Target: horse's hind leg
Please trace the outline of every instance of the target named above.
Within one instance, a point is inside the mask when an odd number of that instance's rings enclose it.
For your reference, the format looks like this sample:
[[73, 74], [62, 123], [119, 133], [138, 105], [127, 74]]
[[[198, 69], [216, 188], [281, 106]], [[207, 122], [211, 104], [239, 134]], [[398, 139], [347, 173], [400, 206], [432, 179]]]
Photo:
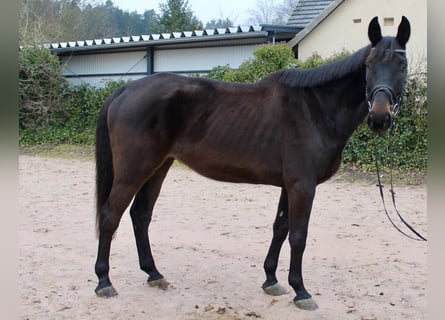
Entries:
[[167, 159], [164, 163], [143, 186], [136, 195], [132, 205], [130, 211], [139, 258], [140, 268], [148, 274], [149, 276], [147, 281], [150, 286], [155, 286], [163, 289], [167, 289], [168, 285], [163, 276], [157, 269], [151, 251], [148, 233], [148, 228], [151, 221], [153, 208], [161, 189], [162, 184], [170, 167], [173, 162], [173, 159]]
[[123, 213], [130, 203], [133, 197], [149, 178], [156, 173], [156, 168], [163, 162], [160, 155], [159, 160], [155, 159], [148, 161], [136, 162], [140, 159], [140, 154], [136, 154], [136, 149], [132, 150], [120, 150], [114, 158], [114, 177], [111, 189], [106, 201], [99, 211], [98, 227], [99, 237], [99, 241], [97, 258], [95, 266], [95, 270], [99, 283], [95, 290], [98, 297], [110, 297], [118, 295], [112, 284], [109, 277], [109, 260], [112, 238], [114, 233], [118, 227]]
[[98, 228], [99, 232], [99, 237], [98, 252], [95, 267], [95, 272], [99, 281], [98, 285], [95, 290], [98, 297], [109, 297], [116, 296], [117, 292], [114, 288], [109, 278], [109, 259], [111, 247], [112, 237], [119, 225], [122, 215], [129, 204], [133, 196], [138, 189], [129, 184], [114, 183], [109, 196], [108, 199], [100, 210], [100, 216], [101, 216]]
[[288, 222], [288, 200], [286, 191], [283, 187], [281, 194], [276, 217], [273, 227], [273, 238], [267, 255], [264, 264], [264, 268], [266, 275], [266, 280], [262, 287], [265, 292], [270, 295], [276, 296], [288, 293], [289, 292], [278, 283], [276, 276], [276, 272], [278, 265], [279, 257], [283, 242], [284, 242], [288, 234], [289, 227]]

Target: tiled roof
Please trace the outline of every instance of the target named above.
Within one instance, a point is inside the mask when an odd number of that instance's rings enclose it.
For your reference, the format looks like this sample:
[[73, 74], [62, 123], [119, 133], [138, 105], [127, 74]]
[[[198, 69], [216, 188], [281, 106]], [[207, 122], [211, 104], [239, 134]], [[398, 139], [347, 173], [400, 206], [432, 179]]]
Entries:
[[291, 16], [288, 21], [287, 25], [294, 25], [299, 27], [304, 28], [310, 23], [321, 13], [325, 10], [327, 6], [331, 4], [335, 0], [299, 0]]

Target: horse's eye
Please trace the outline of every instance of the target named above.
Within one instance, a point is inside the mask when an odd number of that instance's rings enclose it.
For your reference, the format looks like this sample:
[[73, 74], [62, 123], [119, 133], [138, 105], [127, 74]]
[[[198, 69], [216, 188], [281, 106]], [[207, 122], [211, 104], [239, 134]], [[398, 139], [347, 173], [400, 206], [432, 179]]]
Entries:
[[401, 70], [404, 72], [407, 70], [408, 66], [406, 62], [405, 62], [401, 64]]

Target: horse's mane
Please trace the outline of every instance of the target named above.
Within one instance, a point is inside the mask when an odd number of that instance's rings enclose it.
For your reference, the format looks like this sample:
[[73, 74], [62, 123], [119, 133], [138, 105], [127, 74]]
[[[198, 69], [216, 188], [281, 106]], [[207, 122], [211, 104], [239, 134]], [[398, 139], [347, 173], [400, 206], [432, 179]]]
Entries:
[[269, 81], [278, 82], [293, 87], [314, 87], [322, 85], [328, 82], [340, 79], [352, 73], [363, 70], [366, 58], [370, 52], [371, 46], [368, 45], [349, 56], [320, 66], [309, 69], [286, 69], [275, 72], [269, 75], [262, 80], [267, 82]]

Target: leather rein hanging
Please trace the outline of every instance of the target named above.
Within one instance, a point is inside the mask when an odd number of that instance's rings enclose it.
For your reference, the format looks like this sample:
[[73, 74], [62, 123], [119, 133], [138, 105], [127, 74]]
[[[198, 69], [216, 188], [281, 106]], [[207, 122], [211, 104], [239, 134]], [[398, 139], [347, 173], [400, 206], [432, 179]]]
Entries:
[[[398, 227], [391, 218], [386, 207], [383, 191], [384, 186], [381, 182], [377, 148], [376, 147], [376, 137], [374, 140], [374, 145], [375, 161], [378, 184], [382, 201], [385, 212], [387, 217], [396, 230], [405, 236], [413, 240], [420, 241], [427, 241], [427, 239], [421, 235], [408, 223], [402, 217], [397, 208], [395, 200], [395, 193], [393, 185], [393, 159], [392, 148], [395, 124], [395, 117], [397, 114], [403, 97], [404, 85], [402, 89], [402, 93], [398, 96], [395, 95], [393, 89], [386, 85], [378, 85], [372, 89], [370, 93], [369, 93], [367, 85], [365, 89], [365, 93], [369, 111], [371, 111], [373, 99], [378, 92], [383, 91], [386, 95], [390, 97], [391, 105], [392, 121], [390, 131], [390, 137], [388, 151], [390, 154], [390, 190], [393, 206], [399, 218], [402, 222], [410, 231], [416, 235], [416, 237], [409, 235]], [[393, 50], [398, 52], [405, 53], [405, 50]]]
[[395, 193], [393, 185], [393, 164], [392, 145], [394, 133], [394, 126], [395, 128], [394, 121], [391, 126], [390, 133], [389, 149], [390, 155], [390, 191], [394, 208], [399, 218], [406, 227], [413, 233], [417, 236], [417, 238], [408, 234], [399, 228], [394, 222], [390, 216], [386, 207], [383, 191], [384, 185], [381, 183], [378, 156], [375, 140], [374, 141], [374, 145], [375, 161], [378, 184], [375, 186], [379, 187], [381, 197], [383, 205], [386, 215], [393, 226], [398, 231], [405, 236], [413, 240], [420, 241], [427, 241], [427, 239], [421, 235], [408, 223], [403, 218], [399, 212], [396, 205], [395, 198]]

